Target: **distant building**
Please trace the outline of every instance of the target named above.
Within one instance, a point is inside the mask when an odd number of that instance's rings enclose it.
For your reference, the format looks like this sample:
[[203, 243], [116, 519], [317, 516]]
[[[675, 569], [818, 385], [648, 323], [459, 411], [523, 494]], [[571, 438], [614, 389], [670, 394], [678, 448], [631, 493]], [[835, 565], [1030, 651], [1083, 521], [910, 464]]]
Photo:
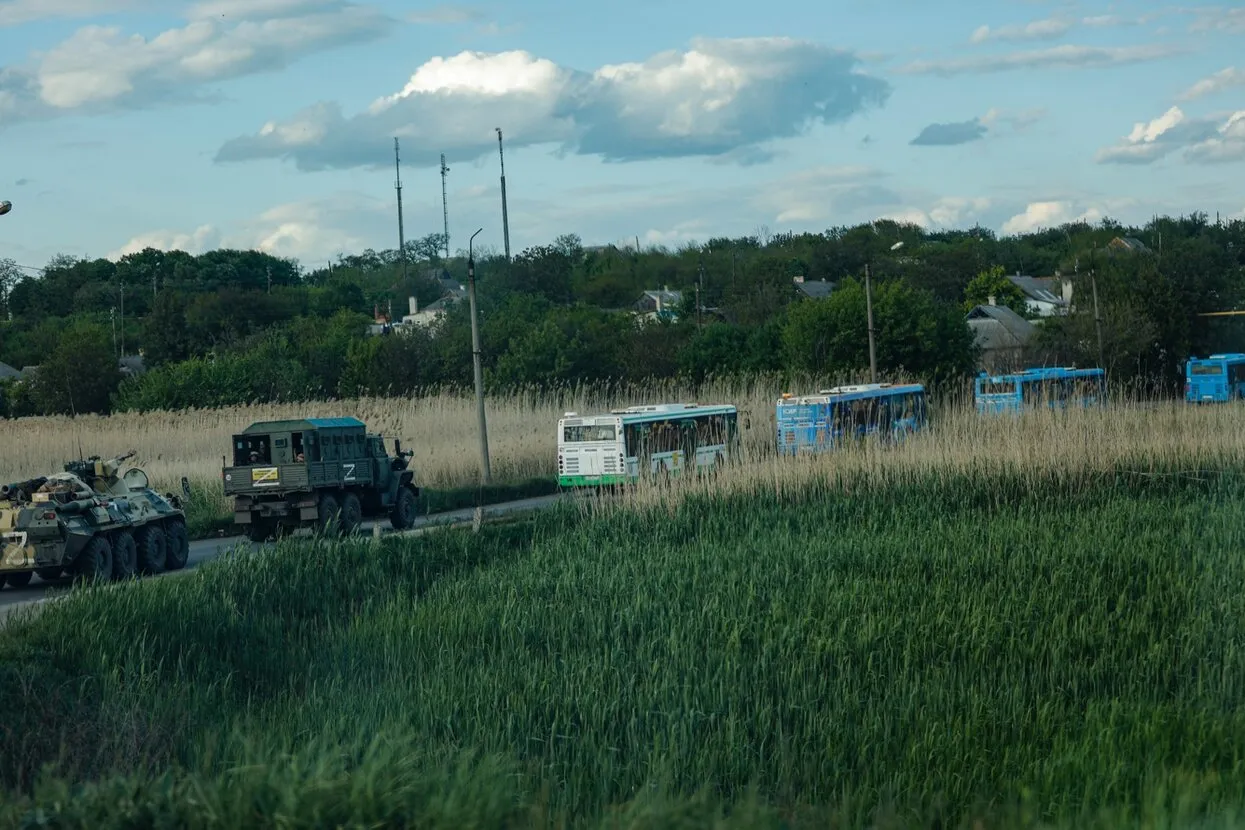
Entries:
[[428, 327], [443, 316], [452, 306], [466, 297], [467, 293], [465, 286], [443, 274], [436, 280], [443, 290], [443, 297], [421, 309], [415, 296], [408, 297], [408, 313], [399, 320], [393, 320], [391, 308], [388, 313], [380, 313], [379, 309], [374, 309], [374, 322], [369, 327], [369, 334], [378, 335], [409, 327]]
[[682, 303], [682, 293], [678, 291], [671, 291], [666, 285], [660, 290], [646, 290], [633, 306], [633, 311], [641, 318], [647, 320], [662, 319], [672, 321], [678, 321], [678, 310]]
[[1026, 308], [1033, 314], [1040, 317], [1062, 316], [1068, 314], [1071, 307], [1072, 297], [1072, 280], [1059, 276], [1039, 278], [1017, 274], [1007, 278], [1024, 293]]
[[831, 282], [827, 282], [823, 277], [821, 280], [808, 281], [802, 276], [795, 276], [793, 280], [794, 287], [801, 296], [813, 299], [823, 299], [832, 293], [836, 284]]
[[9, 380], [19, 380], [22, 376], [22, 372], [0, 361], [0, 381]]
[[1133, 237], [1116, 237], [1107, 244], [1108, 249], [1138, 253], [1149, 253], [1150, 249], [1140, 240]]
[[966, 318], [980, 352], [979, 368], [991, 372], [1003, 372], [1022, 368], [1025, 364], [1025, 353], [1036, 330], [1034, 325], [1011, 309], [994, 303], [994, 297], [990, 297], [988, 304], [976, 306], [969, 311]]

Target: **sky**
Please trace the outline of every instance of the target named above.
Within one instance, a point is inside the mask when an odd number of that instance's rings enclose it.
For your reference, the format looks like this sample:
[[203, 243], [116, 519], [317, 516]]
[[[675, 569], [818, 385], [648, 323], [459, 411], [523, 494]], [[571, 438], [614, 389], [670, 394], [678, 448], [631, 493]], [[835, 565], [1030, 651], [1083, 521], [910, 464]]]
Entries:
[[512, 254], [572, 232], [587, 245], [635, 243], [676, 247], [722, 236], [811, 231], [891, 217], [935, 229], [982, 226], [1007, 235], [1103, 215], [1140, 225], [1156, 214], [1245, 215], [1245, 5], [1169, 5], [1141, 0], [1062, 2], [1051, 0], [771, 0], [757, 2], [543, 0], [471, 5], [349, 0], [0, 0], [0, 197], [14, 206], [0, 221], [0, 256], [37, 268], [57, 253], [114, 259], [147, 246], [198, 253], [220, 247], [261, 249], [315, 269], [341, 254], [398, 247], [394, 139], [398, 138], [406, 239], [443, 231], [441, 155], [445, 155], [450, 248], [464, 250], [473, 231], [478, 251], [503, 249], [498, 133], [502, 131]]

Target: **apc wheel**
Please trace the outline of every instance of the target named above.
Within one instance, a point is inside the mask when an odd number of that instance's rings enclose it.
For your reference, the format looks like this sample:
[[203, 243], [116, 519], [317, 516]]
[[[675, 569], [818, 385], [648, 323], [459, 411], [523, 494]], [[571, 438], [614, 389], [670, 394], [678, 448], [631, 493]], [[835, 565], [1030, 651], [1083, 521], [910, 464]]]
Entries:
[[170, 519], [166, 530], [167, 542], [166, 569], [170, 571], [180, 570], [184, 568], [188, 562], [189, 550], [188, 532], [184, 521], [177, 519]]
[[417, 512], [417, 500], [413, 492], [408, 487], [401, 487], [398, 492], [396, 500], [390, 511], [390, 520], [393, 530], [404, 530], [413, 526]]
[[349, 535], [358, 531], [363, 519], [362, 508], [359, 498], [353, 493], [346, 493], [343, 498], [340, 514], [340, 532], [344, 535]]
[[26, 571], [22, 572], [12, 572], [0, 578], [6, 580], [8, 585], [14, 588], [24, 588], [29, 584], [33, 575], [32, 571]]
[[138, 563], [140, 571], [145, 574], [159, 574], [166, 569], [168, 541], [163, 528], [156, 524], [151, 524], [142, 528], [137, 535], [138, 551]]
[[115, 535], [112, 543], [113, 551], [113, 557], [112, 578], [118, 581], [130, 579], [136, 576], [138, 569], [138, 555], [136, 543], [132, 534], [127, 531], [121, 531]]
[[90, 583], [106, 581], [112, 577], [113, 565], [113, 549], [107, 538], [103, 536], [94, 536], [78, 556], [73, 567], [74, 577], [77, 582]]
[[318, 508], [318, 516], [316, 522], [316, 530], [325, 534], [329, 533], [330, 529], [335, 533], [339, 531], [341, 522], [340, 509], [337, 499], [331, 493], [325, 493], [320, 496]]

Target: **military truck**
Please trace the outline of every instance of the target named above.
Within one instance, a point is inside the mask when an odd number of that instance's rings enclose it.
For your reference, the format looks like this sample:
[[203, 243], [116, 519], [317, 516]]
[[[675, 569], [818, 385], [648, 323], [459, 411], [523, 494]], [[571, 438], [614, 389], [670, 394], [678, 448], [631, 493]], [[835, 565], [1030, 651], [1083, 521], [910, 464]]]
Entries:
[[387, 516], [394, 530], [410, 528], [415, 522], [419, 489], [413, 482], [413, 471], [408, 469], [412, 451], [403, 451], [399, 440], [394, 439], [394, 456], [388, 455], [382, 436], [368, 433], [362, 420], [347, 418], [315, 418], [256, 422], [232, 437], [232, 464], [227, 456], [222, 458], [222, 476], [225, 495], [234, 497], [234, 523], [253, 541], [263, 541], [304, 526], [323, 533], [348, 534], [357, 530], [365, 517]]
[[[190, 551], [182, 500], [170, 493], [161, 494], [150, 488], [146, 473], [135, 467], [118, 476], [124, 462], [135, 454], [131, 451], [105, 461], [97, 457], [66, 463], [62, 472], [0, 486], [0, 586], [25, 587], [35, 573], [48, 582], [66, 575], [85, 581], [116, 580], [185, 568]], [[182, 478], [183, 497], [188, 496], [188, 481]]]

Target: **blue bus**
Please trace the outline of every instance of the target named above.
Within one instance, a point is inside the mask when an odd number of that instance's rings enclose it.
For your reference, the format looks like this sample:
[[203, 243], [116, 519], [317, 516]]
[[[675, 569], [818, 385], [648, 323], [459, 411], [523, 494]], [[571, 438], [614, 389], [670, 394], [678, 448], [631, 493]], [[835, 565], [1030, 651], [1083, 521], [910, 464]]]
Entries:
[[1005, 412], [1019, 412], [1025, 409], [1044, 406], [1054, 409], [1066, 409], [1070, 406], [1088, 407], [1105, 405], [1107, 396], [1105, 373], [1101, 368], [1078, 369], [1071, 367], [1053, 367], [1049, 368], [1033, 368], [1009, 374], [992, 376], [983, 370], [975, 380], [975, 399], [977, 411], [982, 414], [995, 414]]
[[906, 434], [920, 430], [927, 425], [927, 410], [925, 388], [919, 384], [894, 385], [883, 383], [837, 387], [820, 391], [815, 395], [795, 397], [786, 392], [776, 404], [777, 444], [779, 454], [794, 455], [800, 452], [817, 452], [829, 449], [851, 439], [877, 434], [888, 440], [902, 439]]
[[1245, 399], [1245, 354], [1237, 353], [1214, 354], [1202, 359], [1190, 358], [1186, 365], [1186, 378], [1185, 393], [1186, 401], [1191, 403], [1220, 402]]

